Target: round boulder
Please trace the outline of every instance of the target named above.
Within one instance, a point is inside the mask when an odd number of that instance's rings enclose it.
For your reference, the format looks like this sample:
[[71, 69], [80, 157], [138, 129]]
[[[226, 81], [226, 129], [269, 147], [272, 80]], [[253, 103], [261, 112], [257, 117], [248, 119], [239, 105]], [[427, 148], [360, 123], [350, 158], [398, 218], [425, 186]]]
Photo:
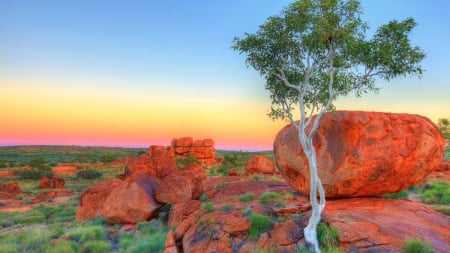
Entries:
[[[352, 111], [339, 111], [324, 114], [313, 140], [317, 158], [317, 164], [318, 172], [326, 192], [326, 197], [342, 197], [373, 196], [401, 191], [422, 182], [426, 176], [439, 166], [444, 154], [445, 141], [435, 125], [428, 119], [419, 115]], [[283, 128], [276, 137], [274, 144], [274, 153], [276, 166], [290, 185], [295, 189], [305, 194], [309, 194], [309, 165], [298, 138], [298, 130], [291, 124]]]
[[257, 174], [261, 173], [262, 174], [274, 174], [275, 172], [275, 168], [271, 160], [265, 156], [263, 155], [255, 155], [253, 156], [252, 156], [246, 161], [245, 166], [245, 173], [246, 175]]

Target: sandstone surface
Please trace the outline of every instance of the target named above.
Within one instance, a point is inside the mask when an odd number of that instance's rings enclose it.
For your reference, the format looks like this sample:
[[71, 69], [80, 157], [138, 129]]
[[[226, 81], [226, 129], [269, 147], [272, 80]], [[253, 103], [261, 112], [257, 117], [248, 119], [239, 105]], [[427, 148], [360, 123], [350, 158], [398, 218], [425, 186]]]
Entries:
[[128, 178], [118, 186], [114, 188], [105, 201], [101, 211], [102, 215], [109, 221], [112, 223], [126, 223], [135, 224], [149, 219], [161, 206], [154, 198], [153, 193], [154, 189], [159, 185], [160, 180], [146, 174], [139, 174]]
[[100, 217], [104, 202], [114, 188], [120, 185], [123, 181], [113, 178], [115, 179], [108, 179], [94, 185], [84, 190], [81, 194], [79, 199], [79, 203], [76, 214], [76, 220], [83, 220], [95, 218]]
[[[406, 189], [423, 181], [427, 175], [438, 167], [443, 157], [445, 143], [444, 139], [434, 124], [428, 119], [417, 115], [350, 111], [339, 111], [324, 114], [313, 141], [317, 155], [318, 171], [326, 192], [326, 197], [343, 197], [374, 196], [387, 193], [392, 193]], [[292, 187], [305, 194], [309, 193], [309, 167], [300, 145], [296, 128], [289, 124], [279, 132], [274, 143], [274, 154], [277, 168]]]
[[63, 188], [65, 184], [65, 180], [62, 178], [57, 176], [53, 176], [51, 179], [52, 183], [52, 187], [55, 188]]
[[39, 188], [52, 188], [52, 182], [49, 178], [45, 177], [44, 177], [40, 179], [39, 182]]

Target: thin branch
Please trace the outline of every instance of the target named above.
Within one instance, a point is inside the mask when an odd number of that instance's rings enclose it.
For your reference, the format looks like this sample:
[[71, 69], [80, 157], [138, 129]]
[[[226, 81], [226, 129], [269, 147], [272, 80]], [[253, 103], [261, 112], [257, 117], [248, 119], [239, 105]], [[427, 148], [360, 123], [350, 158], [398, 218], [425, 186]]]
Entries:
[[292, 88], [298, 91], [299, 93], [301, 90], [299, 85], [294, 85], [289, 82], [285, 76], [284, 71], [281, 69], [279, 69], [281, 75], [276, 73], [274, 73], [275, 77], [276, 77], [287, 87]]

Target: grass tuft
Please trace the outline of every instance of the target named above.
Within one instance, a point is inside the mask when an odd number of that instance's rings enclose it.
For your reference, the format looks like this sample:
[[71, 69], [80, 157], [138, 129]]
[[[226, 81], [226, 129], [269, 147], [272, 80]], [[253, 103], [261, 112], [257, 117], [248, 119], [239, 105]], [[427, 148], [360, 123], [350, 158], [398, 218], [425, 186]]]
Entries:
[[418, 238], [413, 238], [407, 240], [402, 247], [403, 251], [406, 253], [436, 253], [429, 242], [425, 242]]

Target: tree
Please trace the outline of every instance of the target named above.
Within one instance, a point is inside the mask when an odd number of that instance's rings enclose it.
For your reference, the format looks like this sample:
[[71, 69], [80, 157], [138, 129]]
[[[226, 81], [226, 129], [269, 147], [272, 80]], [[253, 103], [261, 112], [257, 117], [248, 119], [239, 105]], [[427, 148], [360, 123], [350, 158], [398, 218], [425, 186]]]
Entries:
[[437, 125], [440, 132], [441, 132], [445, 139], [450, 140], [450, 120], [446, 118], [439, 118], [438, 121]]
[[[409, 32], [416, 26], [416, 22], [411, 18], [401, 21], [394, 20], [378, 28], [371, 39], [366, 39], [367, 24], [361, 20], [361, 7], [357, 0], [300, 0], [292, 3], [278, 15], [270, 17], [260, 26], [258, 31], [252, 34], [246, 33], [244, 38], [234, 38], [232, 49], [246, 54], [246, 65], [255, 69], [266, 79], [266, 88], [269, 92], [272, 104], [269, 116], [274, 119], [287, 119], [296, 127], [302, 148], [308, 160], [309, 169], [310, 197], [312, 212], [308, 225], [304, 230], [306, 245], [311, 251], [320, 252], [317, 240], [317, 225], [321, 218], [321, 214], [325, 206], [325, 193], [317, 172], [317, 159], [313, 144], [313, 137], [324, 113], [334, 109], [333, 103], [337, 97], [347, 95], [352, 92], [359, 96], [370, 91], [378, 91], [374, 81], [377, 77], [388, 81], [397, 77], [422, 74], [423, 70], [419, 63], [426, 56], [421, 49], [411, 45], [408, 36]], [[299, 121], [293, 120], [297, 116]]]

